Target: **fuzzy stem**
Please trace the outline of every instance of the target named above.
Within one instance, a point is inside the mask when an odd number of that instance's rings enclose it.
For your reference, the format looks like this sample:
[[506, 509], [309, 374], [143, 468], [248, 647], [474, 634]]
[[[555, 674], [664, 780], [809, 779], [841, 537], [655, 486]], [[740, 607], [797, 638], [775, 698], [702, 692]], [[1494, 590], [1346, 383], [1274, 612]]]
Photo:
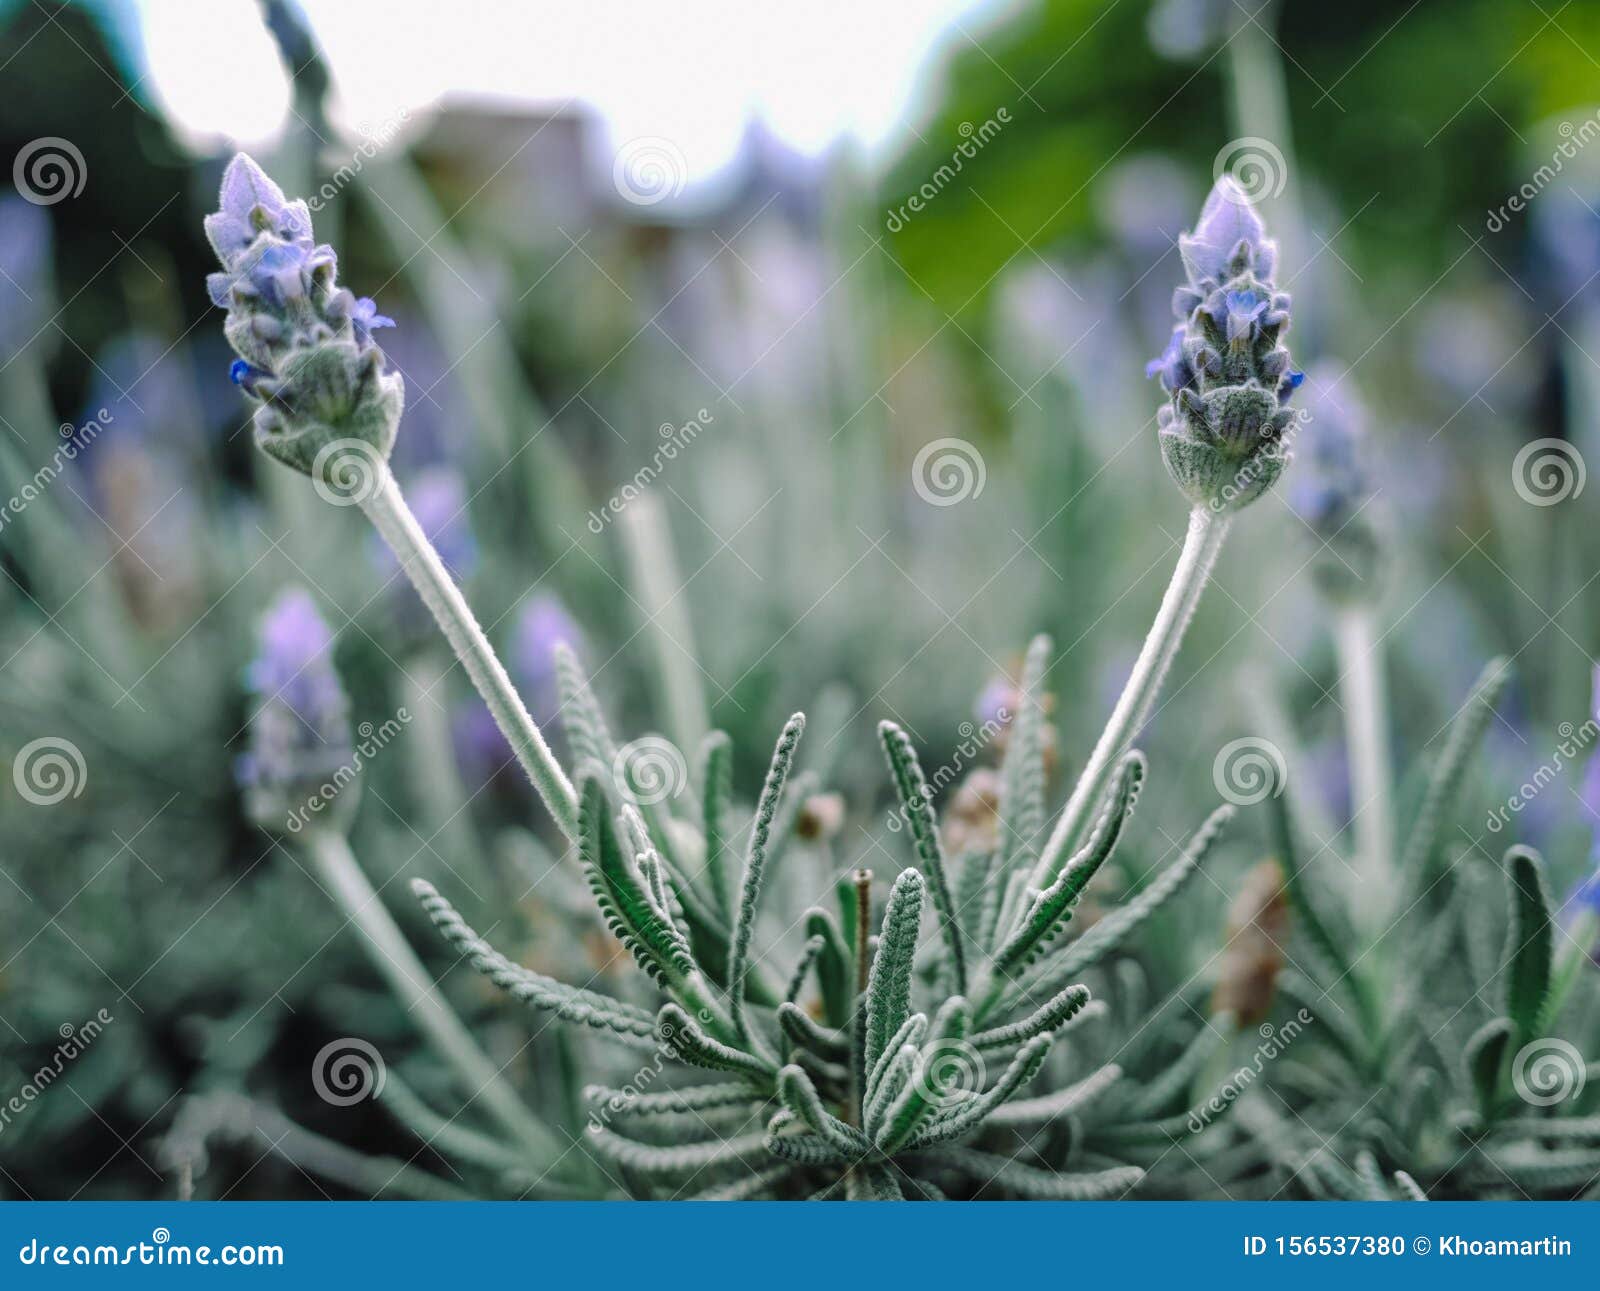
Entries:
[[299, 840], [334, 899], [362, 935], [369, 957], [442, 1057], [455, 1069], [472, 1101], [478, 1101], [536, 1159], [545, 1164], [560, 1158], [563, 1150], [551, 1132], [526, 1108], [441, 995], [357, 862], [343, 834], [333, 829], [316, 828], [305, 831]]
[[457, 586], [406, 503], [393, 476], [385, 464], [374, 488], [361, 504], [439, 624], [559, 828], [571, 842], [577, 839], [577, 798], [573, 787], [527, 710]]
[[1335, 627], [1354, 812], [1353, 819], [1357, 857], [1357, 882], [1356, 905], [1367, 927], [1374, 931], [1390, 907], [1393, 882], [1394, 819], [1391, 798], [1393, 776], [1384, 719], [1387, 709], [1382, 663], [1371, 610], [1363, 605], [1341, 609], [1336, 616]]
[[1143, 726], [1178, 649], [1229, 528], [1230, 518], [1202, 506], [1191, 510], [1188, 529], [1180, 557], [1153, 624], [1111, 716], [1055, 826], [1034, 871], [1030, 885], [1041, 890], [1055, 879], [1103, 792], [1116, 763]]

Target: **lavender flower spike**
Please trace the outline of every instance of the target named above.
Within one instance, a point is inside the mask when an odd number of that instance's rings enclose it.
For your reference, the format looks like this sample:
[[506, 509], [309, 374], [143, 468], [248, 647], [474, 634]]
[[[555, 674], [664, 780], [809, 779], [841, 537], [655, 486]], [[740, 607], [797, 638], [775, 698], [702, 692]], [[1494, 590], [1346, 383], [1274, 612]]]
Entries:
[[1164, 353], [1147, 366], [1147, 375], [1158, 376], [1171, 399], [1158, 416], [1162, 454], [1170, 473], [1192, 503], [1219, 513], [1232, 513], [1260, 496], [1277, 479], [1287, 461], [1282, 432], [1293, 416], [1285, 405], [1304, 375], [1290, 369], [1288, 352], [1278, 342], [1289, 321], [1289, 298], [1274, 287], [1276, 247], [1237, 181], [1225, 174], [1214, 186], [1193, 232], [1179, 238], [1187, 282], [1174, 293], [1174, 312], [1178, 320]]
[[1366, 446], [1366, 417], [1347, 368], [1323, 361], [1311, 370], [1301, 425], [1296, 434], [1298, 468], [1287, 495], [1291, 507], [1307, 527], [1318, 548], [1312, 558], [1312, 574], [1328, 599], [1344, 604], [1371, 600], [1379, 589], [1384, 546], [1373, 504], [1377, 493]]
[[340, 796], [331, 786], [343, 788], [353, 762], [348, 700], [332, 665], [332, 634], [307, 591], [291, 587], [275, 600], [261, 621], [258, 652], [246, 679], [261, 703], [249, 726], [249, 750], [237, 766], [249, 816], [262, 828], [298, 833], [312, 811], [334, 804], [341, 815], [354, 805], [354, 795]]
[[228, 311], [224, 332], [240, 360], [233, 365], [232, 378], [258, 405], [254, 416], [256, 442], [271, 456], [341, 492], [349, 492], [353, 453], [388, 460], [405, 400], [401, 375], [386, 370], [385, 357], [372, 338], [373, 329], [394, 325], [373, 304], [336, 285], [336, 256], [330, 246], [313, 244], [310, 212], [304, 201], [290, 201], [252, 159], [241, 153], [230, 162], [222, 180], [218, 211], [205, 219], [205, 231], [223, 269], [207, 277], [211, 301]]

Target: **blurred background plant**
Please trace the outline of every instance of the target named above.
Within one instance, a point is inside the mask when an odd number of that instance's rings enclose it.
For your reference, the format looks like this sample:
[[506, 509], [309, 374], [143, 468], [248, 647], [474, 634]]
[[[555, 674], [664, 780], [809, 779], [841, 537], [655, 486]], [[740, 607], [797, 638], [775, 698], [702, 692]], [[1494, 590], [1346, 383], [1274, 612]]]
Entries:
[[[950, 829], [984, 830], [1005, 737], [983, 736], [1021, 679], [1017, 642], [1052, 635], [1050, 802], [1060, 801], [1122, 686], [1185, 533], [1161, 464], [1145, 361], [1167, 342], [1179, 234], [1224, 168], [1256, 197], [1278, 239], [1306, 408], [1364, 422], [1358, 491], [1336, 453], [1300, 446], [1283, 483], [1241, 517], [1142, 741], [1161, 790], [1086, 900], [1112, 906], [1159, 874], [1226, 783], [1217, 750], [1254, 740], [1290, 769], [1305, 860], [1363, 859], [1412, 819], [1463, 697], [1490, 656], [1516, 664], [1441, 836], [1442, 862], [1491, 877], [1512, 840], [1541, 850], [1560, 939], [1582, 938], [1597, 810], [1590, 730], [1598, 552], [1584, 482], [1600, 406], [1600, 167], [1596, 15], [1488, 0], [1441, 6], [1141, 3], [920, 4], [713, 25], [709, 6], [570, 41], [612, 53], [613, 79], [572, 86], [530, 51], [558, 27], [543, 5], [458, 20], [380, 58], [364, 40], [365, 4], [0, 4], [1, 156], [12, 161], [0, 230], [0, 745], [13, 774], [0, 778], [0, 1094], [25, 1110], [0, 1118], [0, 1193], [17, 1196], [311, 1196], [458, 1185], [435, 1153], [391, 1162], [396, 1129], [451, 1103], [451, 1080], [296, 851], [253, 825], [240, 792], [263, 614], [291, 586], [315, 597], [358, 738], [395, 724], [342, 809], [373, 884], [495, 1066], [552, 1122], [583, 1123], [571, 1039], [540, 1031], [437, 949], [404, 884], [424, 877], [514, 961], [548, 975], [617, 988], [616, 948], [556, 859], [560, 845], [488, 714], [362, 520], [255, 453], [214, 307], [196, 285], [214, 264], [199, 229], [236, 142], [247, 142], [341, 252], [340, 275], [398, 323], [380, 336], [408, 391], [394, 471], [542, 725], [560, 708], [553, 644], [572, 643], [619, 724], [690, 761], [713, 726], [730, 733], [741, 800], [753, 798], [774, 733], [797, 707], [811, 717], [800, 775], [839, 794], [789, 821], [825, 872], [878, 852], [885, 874], [908, 861], [873, 729], [888, 716], [913, 737]], [[1286, 1027], [1299, 1006], [1276, 989], [1301, 935], [1259, 868], [1275, 843], [1250, 812], [1193, 883], [1090, 981], [1119, 1022], [1091, 1057], [1198, 1096], [1248, 1055], [1249, 1025]], [[1225, 1134], [1144, 1160], [1175, 1194], [1230, 1195], [1262, 1174]], [[353, 1100], [315, 1075], [353, 1038], [378, 1053], [383, 1092]], [[849, 97], [851, 72], [884, 85], [870, 129], [784, 110]], [[741, 76], [787, 86], [766, 47], [789, 48], [809, 84], [749, 113]], [[1568, 1001], [1569, 1041], [1597, 1054], [1586, 978]], [[693, 80], [708, 88], [703, 117], [617, 108], [680, 100]], [[1252, 1099], [1285, 1118], [1272, 1061]], [[1388, 786], [1390, 824], [1371, 833], [1372, 786]], [[1333, 468], [1320, 493], [1296, 492], [1310, 464]]]

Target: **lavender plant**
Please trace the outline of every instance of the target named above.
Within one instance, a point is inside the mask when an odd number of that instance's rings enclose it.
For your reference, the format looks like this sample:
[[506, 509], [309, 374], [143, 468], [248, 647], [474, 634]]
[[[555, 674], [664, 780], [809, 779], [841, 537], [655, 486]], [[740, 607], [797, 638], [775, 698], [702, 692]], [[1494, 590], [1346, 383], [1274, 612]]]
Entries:
[[[412, 886], [444, 938], [473, 965], [530, 1007], [614, 1041], [721, 1074], [724, 1080], [648, 1093], [597, 1085], [587, 1145], [635, 1191], [724, 1196], [930, 1197], [988, 1192], [1086, 1198], [1124, 1193], [1178, 1140], [1197, 1131], [1185, 1101], [1208, 1049], [1199, 1041], [1155, 1080], [1131, 1083], [1114, 1061], [1085, 1070], [1049, 1058], [1058, 1038], [1088, 1015], [1089, 991], [1075, 979], [1111, 953], [1194, 874], [1233, 814], [1219, 806], [1154, 882], [1074, 939], [1063, 938], [1075, 908], [1126, 832], [1147, 768], [1132, 745], [1178, 646], [1235, 510], [1262, 494], [1282, 469], [1287, 394], [1300, 382], [1279, 342], [1289, 301], [1272, 287], [1275, 250], [1241, 191], [1222, 180], [1182, 248], [1190, 283], [1175, 298], [1181, 322], [1156, 370], [1172, 400], [1160, 418], [1163, 458], [1193, 507], [1185, 551], [1132, 676], [1060, 817], [1048, 828], [1043, 690], [1050, 646], [1042, 637], [1030, 649], [1002, 770], [993, 843], [947, 857], [926, 778], [906, 732], [886, 721], [879, 732], [917, 863], [894, 879], [878, 919], [871, 873], [859, 868], [797, 921], [805, 936], [779, 978], [766, 965], [784, 939], [763, 933], [763, 902], [813, 788], [792, 773], [805, 722], [797, 713], [782, 730], [742, 848], [736, 848], [729, 739], [713, 732], [701, 747], [699, 812], [684, 817], [615, 740], [574, 654], [561, 647], [554, 655], [576, 784], [566, 776], [387, 469], [404, 395], [371, 333], [389, 321], [336, 285], [332, 249], [313, 245], [308, 214], [242, 155], [230, 165], [208, 233], [225, 269], [210, 282], [240, 360], [233, 375], [256, 405], [257, 443], [340, 500], [359, 501], [427, 603], [568, 841], [608, 928], [659, 992], [654, 1007], [554, 979], [497, 953], [426, 879]], [[433, 989], [351, 855], [338, 820], [327, 817], [299, 839], [440, 1051], [518, 1142], [536, 1188], [559, 1162], [544, 1126], [521, 1111]], [[1040, 1167], [1018, 1159], [1043, 1129], [1056, 1141]], [[287, 752], [273, 738], [273, 697], [258, 724], [260, 751]], [[303, 769], [289, 765], [269, 783], [301, 793]], [[317, 717], [336, 728], [343, 712], [327, 703]], [[936, 936], [921, 938], [925, 904]]]

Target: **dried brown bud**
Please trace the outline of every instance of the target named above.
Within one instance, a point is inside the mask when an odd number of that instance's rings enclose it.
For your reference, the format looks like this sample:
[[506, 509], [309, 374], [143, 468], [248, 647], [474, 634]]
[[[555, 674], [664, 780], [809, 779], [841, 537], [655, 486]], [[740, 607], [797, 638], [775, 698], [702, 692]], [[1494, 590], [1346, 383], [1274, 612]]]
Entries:
[[1248, 872], [1229, 908], [1226, 945], [1222, 955], [1219, 979], [1213, 996], [1213, 1013], [1232, 1012], [1243, 1026], [1261, 1022], [1271, 1010], [1278, 975], [1284, 963], [1283, 947], [1289, 932], [1289, 906], [1282, 872], [1276, 860], [1267, 859]]
[[843, 826], [846, 808], [842, 795], [835, 793], [814, 794], [805, 799], [797, 815], [795, 827], [797, 836], [808, 841], [830, 839], [838, 835]]

